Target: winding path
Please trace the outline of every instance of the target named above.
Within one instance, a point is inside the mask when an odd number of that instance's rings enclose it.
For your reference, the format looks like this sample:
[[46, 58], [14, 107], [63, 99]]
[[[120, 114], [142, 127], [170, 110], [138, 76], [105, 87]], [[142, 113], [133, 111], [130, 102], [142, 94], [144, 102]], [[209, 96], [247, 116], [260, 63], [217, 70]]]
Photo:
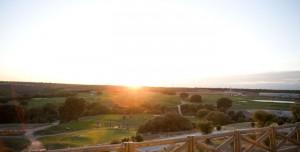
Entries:
[[54, 123], [44, 126], [34, 128], [30, 128], [25, 130], [26, 131], [25, 136], [29, 139], [31, 143], [28, 147], [27, 149], [23, 150], [23, 152], [39, 151], [44, 148], [43, 144], [38, 140], [37, 141], [37, 137], [34, 136], [34, 133], [37, 131], [46, 129], [53, 126], [58, 125], [58, 122], [54, 122]]

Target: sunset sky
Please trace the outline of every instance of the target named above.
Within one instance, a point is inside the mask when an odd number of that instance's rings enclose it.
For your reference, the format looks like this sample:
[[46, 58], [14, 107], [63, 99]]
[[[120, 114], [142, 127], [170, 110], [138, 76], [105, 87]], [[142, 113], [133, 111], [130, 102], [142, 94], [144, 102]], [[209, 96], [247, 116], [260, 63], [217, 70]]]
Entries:
[[[76, 83], [93, 84], [146, 85], [155, 86], [218, 86], [217, 82], [228, 87], [232, 86], [221, 82], [225, 78], [243, 75], [253, 75], [261, 73], [274, 73], [300, 70], [300, 1], [284, 0], [208, 0], [204, 1], [198, 0], [85, 0], [78, 1], [74, 0], [23, 1], [1, 0], [0, 8], [0, 80]], [[300, 80], [294, 77], [293, 81], [300, 84]], [[267, 81], [266, 76], [263, 81]], [[210, 82], [217, 79], [219, 81]]]

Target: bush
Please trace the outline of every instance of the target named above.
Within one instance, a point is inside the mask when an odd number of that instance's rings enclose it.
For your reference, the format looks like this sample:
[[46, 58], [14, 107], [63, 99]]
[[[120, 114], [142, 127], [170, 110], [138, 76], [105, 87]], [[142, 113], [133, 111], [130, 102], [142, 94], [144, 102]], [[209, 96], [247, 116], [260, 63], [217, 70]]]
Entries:
[[213, 123], [210, 121], [204, 120], [206, 121], [201, 121], [198, 123], [198, 127], [203, 134], [208, 134], [212, 132], [214, 127], [213, 128]]
[[189, 96], [189, 94], [184, 92], [181, 92], [183, 93], [179, 93], [181, 94], [179, 95], [182, 100], [184, 100], [188, 98]]
[[135, 137], [135, 141], [138, 142], [142, 142], [144, 140], [142, 136], [140, 135], [136, 135]]
[[253, 129], [256, 125], [255, 122], [251, 122], [251, 124], [250, 124]]
[[259, 110], [260, 111], [256, 111], [253, 115], [253, 119], [257, 122], [256, 125], [257, 123], [257, 127], [263, 127], [267, 126], [271, 124], [275, 121], [276, 117], [276, 116], [265, 111]]
[[42, 107], [37, 107], [29, 109], [26, 113], [27, 117], [27, 120], [32, 123], [43, 123], [52, 122], [56, 120], [58, 120], [58, 114], [57, 107], [53, 104], [49, 103]]
[[246, 117], [242, 111], [239, 111], [233, 115], [232, 120], [234, 120], [236, 122], [242, 122], [246, 121]]
[[138, 134], [139, 135], [133, 136], [131, 137], [131, 141], [136, 142], [142, 142], [143, 141], [143, 137], [142, 136]]
[[93, 102], [88, 104], [87, 103], [84, 113], [85, 116], [90, 116], [102, 114], [107, 114], [111, 112], [109, 108], [102, 104], [97, 102]]
[[193, 126], [191, 122], [187, 119], [179, 115], [175, 114], [169, 114], [162, 116], [158, 116], [148, 121], [144, 124], [139, 127], [138, 129], [138, 133], [154, 133], [167, 132], [182, 131], [189, 130], [193, 129]]
[[117, 139], [113, 139], [110, 143], [111, 144], [120, 144], [121, 142], [121, 141]]
[[296, 121], [300, 121], [300, 104], [293, 104], [290, 109], [293, 115], [294, 120]]
[[199, 111], [198, 109], [196, 116], [201, 119], [208, 115], [209, 112], [210, 114], [210, 110], [204, 109], [200, 109]]
[[184, 115], [195, 115], [198, 109], [198, 107], [194, 105], [190, 104], [184, 104], [182, 105], [181, 106], [181, 110]]
[[216, 109], [216, 107], [214, 105], [210, 104], [206, 104], [202, 105], [202, 108], [205, 109], [212, 111], [215, 111]]
[[86, 101], [84, 99], [80, 98], [70, 97], [71, 98], [67, 98], [64, 104], [59, 109], [59, 113], [60, 121], [61, 123], [68, 122], [74, 120], [78, 120], [78, 119], [82, 114], [84, 112], [85, 108]]
[[202, 103], [202, 97], [199, 95], [192, 95], [190, 99], [190, 102], [197, 103]]
[[220, 110], [218, 111], [225, 112], [232, 106], [232, 102], [233, 102], [231, 99], [227, 98], [219, 98], [221, 99], [217, 100], [217, 108]]
[[24, 123], [25, 119], [25, 114], [24, 110], [21, 106], [15, 105], [0, 105], [0, 124], [3, 123]]
[[217, 132], [218, 130], [219, 132], [222, 128], [222, 126], [218, 125], [216, 127]]
[[27, 139], [23, 137], [13, 137], [15, 138], [7, 137], [0, 137], [0, 151], [3, 152], [10, 152], [10, 151], [12, 152], [21, 151], [30, 145], [30, 141]]
[[230, 117], [224, 113], [222, 112], [217, 111], [213, 111], [209, 113], [206, 117], [206, 119], [213, 122], [213, 124], [218, 125], [225, 125], [231, 122], [230, 119]]

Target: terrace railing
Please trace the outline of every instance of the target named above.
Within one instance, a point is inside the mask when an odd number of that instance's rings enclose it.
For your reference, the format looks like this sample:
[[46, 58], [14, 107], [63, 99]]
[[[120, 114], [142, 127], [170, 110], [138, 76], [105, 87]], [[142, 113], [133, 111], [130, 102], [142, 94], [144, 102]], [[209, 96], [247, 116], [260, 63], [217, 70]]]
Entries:
[[49, 150], [49, 152], [108, 152], [112, 151], [119, 152], [197, 152], [199, 151], [204, 152], [208, 151], [219, 152], [226, 152], [230, 151], [237, 152], [245, 152], [260, 151], [277, 152], [300, 151], [300, 123], [295, 123], [297, 124], [285, 125], [275, 127], [255, 128], [230, 131], [214, 133], [214, 134], [194, 136], [178, 137], [163, 139], [140, 142], [126, 142], [121, 144], [107, 145], [92, 146], [79, 148], [72, 148], [56, 150]]

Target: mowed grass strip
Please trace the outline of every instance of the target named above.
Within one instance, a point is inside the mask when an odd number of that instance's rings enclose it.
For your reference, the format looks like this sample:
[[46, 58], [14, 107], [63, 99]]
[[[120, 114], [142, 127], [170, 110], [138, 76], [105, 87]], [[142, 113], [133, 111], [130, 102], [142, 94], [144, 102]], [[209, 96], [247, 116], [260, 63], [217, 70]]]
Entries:
[[51, 98], [33, 98], [29, 100], [27, 106], [26, 104], [26, 108], [30, 109], [31, 108], [38, 107], [42, 107], [49, 103], [59, 106], [63, 104], [64, 103], [66, 98], [64, 97], [55, 97]]
[[128, 130], [124, 129], [106, 128], [101, 128], [99, 129], [94, 129], [78, 131], [70, 133], [62, 134], [58, 135], [48, 136], [38, 138], [43, 144], [47, 149], [55, 149], [71, 147], [79, 147], [98, 144], [109, 143], [113, 140], [121, 140], [122, 138], [129, 137], [135, 135], [136, 131], [132, 129]]

